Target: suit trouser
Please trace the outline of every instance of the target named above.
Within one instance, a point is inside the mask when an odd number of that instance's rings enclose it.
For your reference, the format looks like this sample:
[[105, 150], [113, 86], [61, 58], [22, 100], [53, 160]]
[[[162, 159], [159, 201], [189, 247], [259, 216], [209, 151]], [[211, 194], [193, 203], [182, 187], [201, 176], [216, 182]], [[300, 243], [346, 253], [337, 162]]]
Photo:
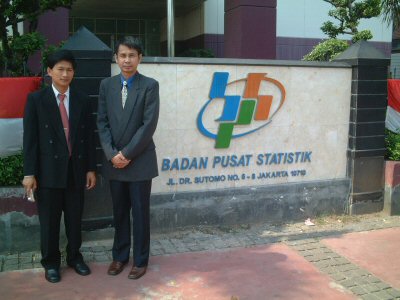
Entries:
[[132, 215], [133, 253], [134, 265], [138, 267], [148, 266], [150, 246], [150, 208], [151, 180], [140, 181], [136, 182], [125, 182], [110, 180], [110, 189], [112, 197], [114, 224], [115, 229], [114, 242], [112, 252], [114, 261], [125, 262], [129, 261], [129, 256], [131, 245], [131, 234], [130, 211]]
[[62, 212], [64, 212], [64, 217], [65, 231], [68, 243], [66, 250], [66, 255], [67, 264], [73, 265], [84, 260], [79, 250], [82, 242], [81, 231], [81, 226], [84, 198], [84, 187], [75, 187], [73, 178], [72, 165], [70, 160], [68, 167], [68, 183], [67, 188], [43, 188], [39, 187], [37, 203], [40, 225], [41, 241], [41, 250], [42, 258], [41, 262], [44, 268], [59, 268], [61, 261], [61, 257], [59, 248], [60, 224]]

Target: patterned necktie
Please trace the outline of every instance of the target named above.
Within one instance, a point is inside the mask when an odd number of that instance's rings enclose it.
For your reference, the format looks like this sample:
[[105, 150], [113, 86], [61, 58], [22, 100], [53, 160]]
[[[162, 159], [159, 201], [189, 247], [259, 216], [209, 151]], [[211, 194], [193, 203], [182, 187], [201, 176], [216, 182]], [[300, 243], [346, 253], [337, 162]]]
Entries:
[[71, 156], [71, 145], [70, 138], [69, 125], [69, 121], [67, 111], [64, 102], [64, 100], [66, 96], [65, 94], [58, 94], [58, 98], [60, 101], [59, 108], [63, 126], [66, 139], [70, 156]]
[[127, 98], [128, 94], [127, 85], [127, 81], [123, 81], [123, 85], [121, 93], [122, 97], [122, 107], [124, 108]]

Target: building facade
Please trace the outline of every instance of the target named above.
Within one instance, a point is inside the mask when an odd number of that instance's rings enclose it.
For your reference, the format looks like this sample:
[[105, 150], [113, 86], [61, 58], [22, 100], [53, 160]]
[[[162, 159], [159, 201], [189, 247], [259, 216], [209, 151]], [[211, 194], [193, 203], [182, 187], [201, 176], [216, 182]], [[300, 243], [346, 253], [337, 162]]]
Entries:
[[[324, 22], [330, 19], [328, 12], [332, 6], [321, 0], [174, 0], [175, 18], [175, 56], [184, 56], [188, 49], [208, 49], [217, 57], [293, 60], [299, 60], [323, 39], [327, 38], [320, 28]], [[146, 56], [167, 56], [167, 0], [147, 1], [132, 0], [128, 2], [120, 0], [110, 2], [103, 0], [95, 1], [77, 0], [71, 10], [62, 9], [45, 14], [39, 22], [39, 28], [48, 38], [50, 43], [56, 43], [66, 39], [81, 26], [85, 26], [106, 44], [112, 48], [118, 38], [124, 35], [138, 35], [143, 41]], [[359, 29], [371, 29], [373, 36], [372, 43], [381, 50], [389, 57], [392, 49], [392, 28], [384, 23], [380, 17], [361, 21]], [[55, 26], [48, 26], [49, 22]]]

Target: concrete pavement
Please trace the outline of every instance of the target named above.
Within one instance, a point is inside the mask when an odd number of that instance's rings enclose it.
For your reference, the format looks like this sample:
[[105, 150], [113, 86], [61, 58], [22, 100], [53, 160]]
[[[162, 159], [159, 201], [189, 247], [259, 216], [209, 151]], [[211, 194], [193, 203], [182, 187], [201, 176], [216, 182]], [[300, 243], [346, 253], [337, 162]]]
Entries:
[[105, 275], [111, 256], [111, 239], [94, 239], [95, 235], [105, 237], [112, 234], [112, 230], [86, 234], [82, 252], [93, 273], [86, 277], [79, 276], [71, 269], [64, 266], [62, 270], [62, 281], [56, 285], [45, 282], [43, 270], [40, 266], [40, 254], [35, 252], [1, 255], [0, 290], [0, 299], [213, 299], [400, 299], [400, 216], [390, 217], [382, 215], [369, 215], [356, 217], [328, 217], [315, 220], [316, 226], [306, 226], [302, 223], [245, 225], [219, 228], [202, 226], [167, 234], [156, 233], [152, 234], [150, 263], [147, 275], [135, 281], [128, 279], [129, 267], [116, 277]]

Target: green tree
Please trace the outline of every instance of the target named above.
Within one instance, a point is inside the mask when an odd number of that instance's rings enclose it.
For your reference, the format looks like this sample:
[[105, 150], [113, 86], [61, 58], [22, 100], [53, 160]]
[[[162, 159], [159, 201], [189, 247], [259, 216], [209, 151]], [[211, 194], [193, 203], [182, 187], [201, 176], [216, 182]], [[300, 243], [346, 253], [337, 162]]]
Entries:
[[[0, 56], [0, 62], [1, 70], [7, 75], [20, 75], [24, 73], [24, 68], [29, 57], [37, 51], [43, 49], [45, 42], [45, 38], [36, 31], [38, 23], [38, 17], [45, 12], [61, 7], [70, 8], [75, 0], [0, 0], [0, 37], [1, 41]], [[18, 24], [25, 21], [29, 21], [29, 31], [21, 35], [18, 29]]]
[[332, 5], [334, 8], [328, 11], [328, 15], [336, 20], [336, 22], [328, 21], [323, 23], [321, 30], [330, 38], [316, 45], [310, 53], [303, 57], [304, 60], [310, 60], [325, 61], [333, 59], [337, 55], [345, 50], [349, 46], [347, 42], [337, 39], [338, 35], [347, 35], [351, 36], [352, 43], [361, 40], [368, 40], [373, 37], [370, 30], [365, 30], [359, 31], [358, 28], [360, 20], [379, 16], [381, 11], [381, 0], [322, 0]]
[[322, 0], [334, 6], [327, 14], [337, 20], [338, 24], [335, 24], [331, 21], [324, 22], [321, 28], [322, 31], [330, 37], [328, 38], [335, 39], [339, 34], [351, 35], [353, 43], [359, 40], [367, 40], [372, 38], [372, 34], [369, 30], [359, 31], [358, 30], [359, 23], [361, 19], [367, 19], [379, 16], [381, 11], [381, 0], [365, 0], [361, 1], [351, 0]]

